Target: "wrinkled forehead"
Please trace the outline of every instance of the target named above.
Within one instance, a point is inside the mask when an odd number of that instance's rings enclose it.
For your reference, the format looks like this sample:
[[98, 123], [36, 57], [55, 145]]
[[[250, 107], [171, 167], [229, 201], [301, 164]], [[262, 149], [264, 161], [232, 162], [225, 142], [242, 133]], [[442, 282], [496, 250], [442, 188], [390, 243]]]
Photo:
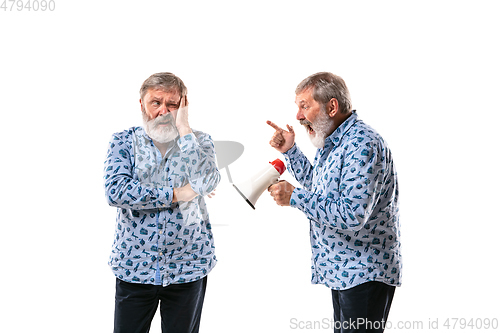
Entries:
[[167, 89], [161, 88], [151, 88], [146, 91], [145, 99], [156, 99], [167, 100], [175, 102], [179, 101], [181, 96], [178, 90], [174, 88], [166, 90]]
[[308, 88], [303, 90], [296, 95], [295, 102], [297, 105], [306, 103], [310, 103], [314, 102], [314, 100], [312, 96], [312, 88]]

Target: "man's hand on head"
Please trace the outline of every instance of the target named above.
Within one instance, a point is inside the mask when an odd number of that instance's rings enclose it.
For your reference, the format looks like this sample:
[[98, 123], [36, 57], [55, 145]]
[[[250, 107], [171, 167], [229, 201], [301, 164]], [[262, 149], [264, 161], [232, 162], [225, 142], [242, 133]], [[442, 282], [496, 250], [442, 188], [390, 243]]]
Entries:
[[188, 118], [188, 104], [187, 95], [185, 95], [181, 97], [179, 108], [177, 111], [176, 120], [176, 126], [179, 133], [181, 137], [190, 133], [192, 133], [192, 131], [189, 125]]

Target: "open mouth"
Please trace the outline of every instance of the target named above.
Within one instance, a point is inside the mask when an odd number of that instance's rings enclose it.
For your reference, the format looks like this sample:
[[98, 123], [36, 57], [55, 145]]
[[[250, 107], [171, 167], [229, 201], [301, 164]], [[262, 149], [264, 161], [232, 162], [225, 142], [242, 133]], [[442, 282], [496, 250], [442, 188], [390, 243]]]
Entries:
[[305, 127], [307, 132], [311, 135], [315, 133], [314, 129], [312, 128], [310, 124], [304, 124], [304, 128]]
[[315, 133], [315, 132], [312, 126], [312, 123], [304, 119], [303, 118], [300, 122], [300, 124], [304, 126], [309, 135], [311, 135]]

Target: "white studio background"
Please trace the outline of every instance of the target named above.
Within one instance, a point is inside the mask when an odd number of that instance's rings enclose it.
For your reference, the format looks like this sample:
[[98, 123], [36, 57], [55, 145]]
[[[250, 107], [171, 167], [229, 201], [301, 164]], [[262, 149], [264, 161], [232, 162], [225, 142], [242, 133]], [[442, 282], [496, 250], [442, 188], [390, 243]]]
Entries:
[[[154, 72], [170, 71], [181, 77], [189, 88], [191, 126], [210, 133], [214, 140], [235, 140], [246, 146], [243, 155], [229, 167], [234, 182], [242, 181], [280, 155], [267, 144], [274, 130], [264, 123], [268, 118], [281, 126], [294, 125], [299, 146], [312, 158], [315, 152], [295, 117], [294, 88], [305, 76], [321, 71], [329, 71], [344, 77], [360, 117], [382, 134], [392, 148], [399, 174], [404, 271], [403, 287], [397, 290], [389, 319], [393, 323], [422, 322], [426, 330], [429, 321], [438, 319], [440, 326], [448, 318], [499, 318], [498, 305], [491, 301], [500, 297], [497, 281], [499, 217], [496, 210], [499, 197], [498, 159], [495, 144], [500, 110], [497, 101], [499, 83], [498, 14], [496, 1], [356, 1], [296, 1], [55, 1], [55, 11], [19, 11], [7, 1], [7, 9], [0, 9], [1, 50], [0, 94], [2, 157], [1, 214], [2, 245], [0, 326], [3, 332], [29, 332], [42, 329], [54, 332], [112, 332], [114, 304], [114, 277], [106, 265], [113, 237], [115, 210], [105, 203], [102, 181], [102, 168], [110, 134], [141, 124], [138, 90], [144, 79]], [[290, 323], [320, 321], [333, 316], [329, 289], [310, 284], [308, 220], [297, 209], [277, 207], [265, 192], [253, 212], [233, 189], [223, 169], [222, 181], [209, 205], [219, 263], [210, 275], [202, 321], [202, 332], [304, 332]], [[160, 332], [157, 315], [151, 332]], [[404, 331], [426, 331], [407, 325]]]

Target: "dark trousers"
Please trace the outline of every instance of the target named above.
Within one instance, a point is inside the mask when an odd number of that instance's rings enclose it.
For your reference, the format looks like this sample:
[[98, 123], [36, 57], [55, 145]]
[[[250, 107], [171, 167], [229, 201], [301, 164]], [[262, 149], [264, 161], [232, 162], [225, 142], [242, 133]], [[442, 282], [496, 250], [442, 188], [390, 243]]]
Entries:
[[195, 333], [199, 332], [199, 328], [203, 303], [206, 289], [207, 277], [204, 278], [194, 282], [178, 284], [173, 284], [166, 287], [160, 286], [131, 283], [124, 282], [118, 279], [116, 281], [114, 333], [145, 333], [149, 332], [151, 322], [160, 303], [161, 323], [162, 333]]
[[334, 329], [334, 333], [368, 333], [383, 332], [385, 327], [396, 287], [379, 282], [367, 282], [350, 289], [340, 291], [332, 290], [332, 296], [334, 311], [334, 320], [335, 324]]

